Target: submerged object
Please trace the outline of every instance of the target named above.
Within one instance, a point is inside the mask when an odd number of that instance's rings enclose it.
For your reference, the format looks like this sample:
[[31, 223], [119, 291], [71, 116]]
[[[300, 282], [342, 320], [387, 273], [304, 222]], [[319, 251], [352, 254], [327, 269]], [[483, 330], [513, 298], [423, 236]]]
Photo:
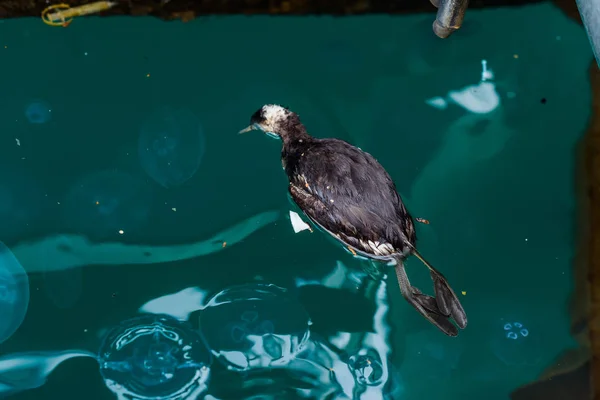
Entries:
[[[251, 124], [239, 133], [260, 130], [273, 137], [283, 141], [282, 162], [290, 183], [289, 192], [293, 200], [313, 223], [342, 243], [353, 255], [393, 263], [403, 297], [427, 319], [447, 335], [456, 336], [458, 331], [451, 318], [461, 330], [467, 326], [466, 313], [444, 276], [423, 258], [416, 249], [416, 234], [413, 219], [404, 205], [389, 174], [371, 155], [344, 141], [337, 139], [317, 139], [308, 134], [298, 115], [280, 105], [264, 105], [251, 116]], [[411, 254], [420, 259], [428, 268], [434, 283], [435, 297], [426, 295], [410, 284], [402, 262]]]

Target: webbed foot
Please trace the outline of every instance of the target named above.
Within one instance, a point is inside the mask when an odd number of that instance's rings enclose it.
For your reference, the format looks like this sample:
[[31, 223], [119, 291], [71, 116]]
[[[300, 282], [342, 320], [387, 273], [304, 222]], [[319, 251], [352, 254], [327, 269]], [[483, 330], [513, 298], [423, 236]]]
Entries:
[[419, 289], [411, 286], [403, 265], [400, 261], [395, 268], [401, 292], [406, 301], [410, 304], [424, 317], [444, 333], [449, 336], [458, 336], [458, 330], [456, 326], [452, 324], [448, 316], [442, 314], [439, 309], [438, 302], [434, 297], [423, 294]]

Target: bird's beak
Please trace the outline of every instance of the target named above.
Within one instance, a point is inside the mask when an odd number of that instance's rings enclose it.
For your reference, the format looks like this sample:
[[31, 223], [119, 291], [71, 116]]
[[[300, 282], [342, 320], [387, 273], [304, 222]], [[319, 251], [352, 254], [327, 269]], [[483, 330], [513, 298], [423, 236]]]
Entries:
[[253, 130], [257, 130], [257, 127], [253, 124], [239, 131], [238, 134], [242, 134]]

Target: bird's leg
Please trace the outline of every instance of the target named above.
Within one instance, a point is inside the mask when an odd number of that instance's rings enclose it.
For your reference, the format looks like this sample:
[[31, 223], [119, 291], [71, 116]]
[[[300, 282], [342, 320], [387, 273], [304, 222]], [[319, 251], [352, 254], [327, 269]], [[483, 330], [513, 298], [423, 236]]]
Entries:
[[467, 326], [467, 316], [458, 298], [452, 289], [444, 276], [419, 254], [417, 250], [413, 248], [413, 253], [430, 271], [434, 286], [435, 297], [439, 311], [444, 315], [452, 317], [460, 328], [463, 329]]
[[441, 315], [437, 309], [437, 305], [431, 296], [424, 295], [417, 289], [411, 286], [403, 264], [400, 260], [395, 267], [395, 269], [401, 293], [405, 300], [410, 304], [424, 317], [448, 336], [457, 336], [458, 330], [450, 321], [446, 316]]

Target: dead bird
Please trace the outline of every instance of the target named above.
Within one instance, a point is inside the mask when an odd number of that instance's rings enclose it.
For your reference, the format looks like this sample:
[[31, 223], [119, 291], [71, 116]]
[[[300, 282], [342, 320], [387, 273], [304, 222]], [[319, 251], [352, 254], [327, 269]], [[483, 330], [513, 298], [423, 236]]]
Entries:
[[[390, 176], [374, 157], [349, 143], [335, 138], [320, 139], [310, 136], [297, 114], [282, 106], [270, 104], [262, 107], [251, 116], [250, 125], [239, 133], [258, 130], [283, 142], [281, 158], [283, 167], [289, 179], [289, 192], [293, 200], [313, 223], [339, 241], [353, 254], [394, 264], [402, 296], [423, 316], [448, 336], [458, 336], [458, 328], [464, 329], [467, 324], [467, 316], [459, 300], [444, 276], [422, 257], [416, 249], [416, 233], [413, 219], [403, 203]], [[412, 253], [429, 269], [434, 285], [435, 297], [424, 294], [410, 283], [404, 267], [404, 260]]]

